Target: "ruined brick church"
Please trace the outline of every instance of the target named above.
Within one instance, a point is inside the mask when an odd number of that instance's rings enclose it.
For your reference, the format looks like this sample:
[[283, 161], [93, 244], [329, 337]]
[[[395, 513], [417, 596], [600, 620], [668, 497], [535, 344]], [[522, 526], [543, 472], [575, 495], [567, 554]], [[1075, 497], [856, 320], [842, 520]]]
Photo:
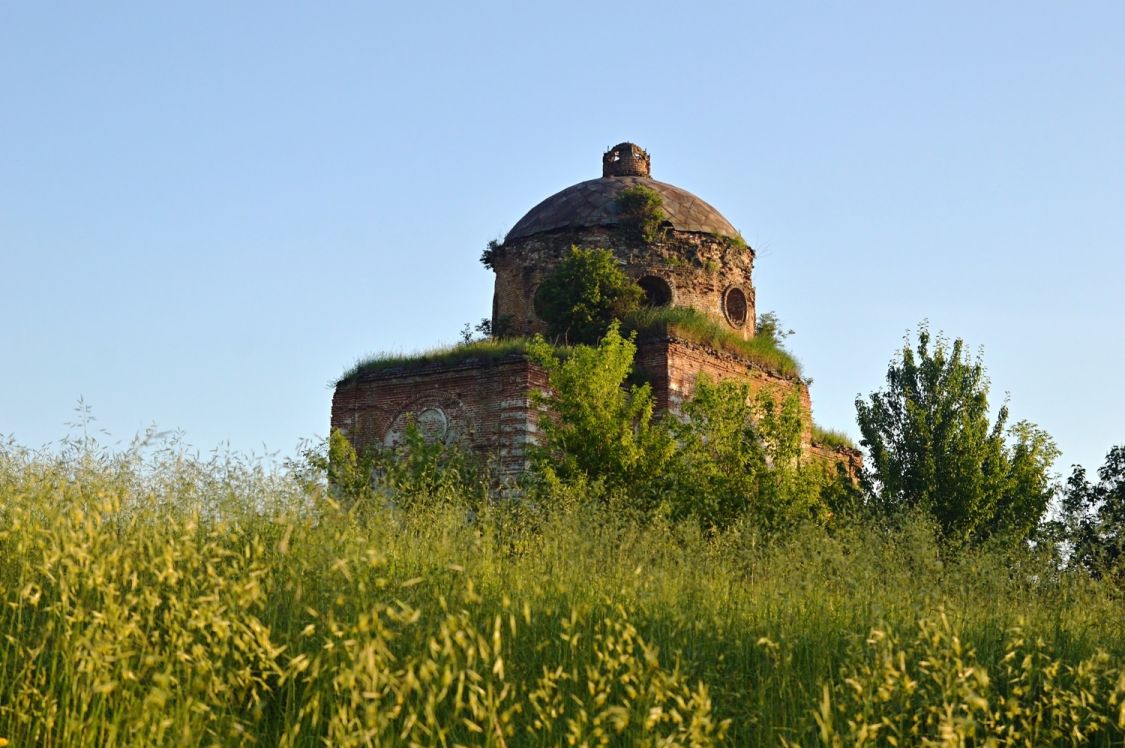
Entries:
[[[707, 316], [733, 338], [749, 339], [755, 334], [756, 310], [752, 271], [755, 254], [732, 225], [712, 206], [684, 189], [651, 178], [649, 153], [631, 143], [622, 143], [603, 153], [601, 177], [572, 185], [538, 203], [512, 227], [502, 242], [490, 247], [487, 264], [496, 272], [491, 328], [508, 336], [527, 336], [548, 331], [534, 306], [538, 283], [575, 247], [610, 248], [624, 272], [643, 288], [648, 305], [688, 307]], [[533, 390], [546, 389], [546, 373], [519, 351], [501, 356], [424, 357], [380, 367], [359, 367], [335, 385], [330, 426], [343, 432], [358, 450], [397, 443], [408, 423], [416, 423], [428, 440], [464, 443], [485, 457], [496, 461], [505, 472], [514, 473], [526, 467], [526, 446], [536, 439], [539, 412], [530, 399]], [[814, 443], [808, 386], [798, 373], [776, 370], [733, 348], [700, 342], [669, 328], [665, 333], [639, 338], [635, 368], [651, 385], [658, 409], [676, 411], [693, 393], [696, 378], [703, 374], [715, 381], [731, 379], [747, 383], [753, 393], [765, 390], [777, 396], [796, 394], [804, 416], [804, 449], [823, 458], [851, 462], [859, 457]], [[636, 184], [657, 193], [665, 220], [652, 241], [639, 240], [635, 231], [627, 231], [619, 209], [619, 195]]]

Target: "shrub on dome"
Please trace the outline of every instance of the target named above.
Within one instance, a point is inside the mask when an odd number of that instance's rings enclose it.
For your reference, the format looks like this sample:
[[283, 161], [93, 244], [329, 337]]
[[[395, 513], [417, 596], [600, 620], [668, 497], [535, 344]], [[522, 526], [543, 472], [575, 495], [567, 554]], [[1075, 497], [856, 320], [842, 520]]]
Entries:
[[644, 296], [643, 290], [625, 275], [611, 251], [607, 249], [589, 249], [572, 246], [569, 255], [552, 270], [539, 286], [534, 299], [536, 312], [547, 324], [551, 337], [566, 343], [596, 343], [605, 335], [614, 320], [619, 320], [639, 308]]
[[662, 199], [656, 191], [642, 185], [635, 185], [620, 191], [616, 203], [621, 224], [634, 238], [649, 243], [654, 241], [660, 237], [661, 225], [669, 218], [662, 208]]

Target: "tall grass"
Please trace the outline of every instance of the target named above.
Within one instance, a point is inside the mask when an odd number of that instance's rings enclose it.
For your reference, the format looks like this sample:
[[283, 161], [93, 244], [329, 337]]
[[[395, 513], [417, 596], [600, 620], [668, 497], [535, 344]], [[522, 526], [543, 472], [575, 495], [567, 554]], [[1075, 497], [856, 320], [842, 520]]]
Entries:
[[456, 507], [405, 513], [344, 510], [307, 470], [272, 472], [239, 460], [194, 458], [172, 449], [149, 460], [138, 449], [116, 454], [81, 448], [62, 456], [35, 454], [8, 444], [0, 454], [0, 735], [15, 745], [535, 745], [890, 744], [932, 744], [1119, 745], [1125, 736], [1125, 606], [1110, 588], [1058, 572], [1034, 551], [990, 549], [943, 556], [924, 521], [906, 521], [896, 529], [859, 525], [807, 529], [770, 541], [745, 525], [713, 538], [692, 527], [636, 521], [583, 501], [580, 491], [559, 489], [546, 504], [498, 502], [469, 517]]
[[622, 321], [622, 329], [625, 334], [636, 330], [640, 339], [673, 335], [691, 341], [704, 344], [716, 350], [729, 352], [745, 358], [770, 371], [786, 377], [796, 377], [801, 375], [801, 366], [797, 359], [773, 340], [763, 336], [744, 339], [698, 311], [687, 307], [647, 307], [634, 312]]
[[837, 449], [848, 449], [853, 450], [857, 449], [856, 445], [852, 439], [845, 433], [841, 431], [820, 426], [819, 424], [813, 423], [812, 428], [812, 441], [817, 444]]
[[377, 354], [357, 362], [340, 377], [338, 383], [349, 381], [364, 374], [373, 373], [394, 369], [420, 366], [433, 363], [453, 364], [473, 360], [495, 360], [515, 355], [526, 353], [530, 342], [529, 338], [503, 338], [470, 341], [436, 348], [421, 352], [408, 354], [385, 353]]

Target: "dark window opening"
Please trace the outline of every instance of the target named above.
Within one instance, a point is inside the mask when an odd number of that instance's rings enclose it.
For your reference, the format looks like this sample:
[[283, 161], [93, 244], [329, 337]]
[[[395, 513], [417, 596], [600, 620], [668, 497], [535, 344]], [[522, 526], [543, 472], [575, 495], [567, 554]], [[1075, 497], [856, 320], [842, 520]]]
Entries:
[[532, 309], [535, 316], [540, 320], [544, 320], [544, 302], [540, 294], [540, 286], [536, 285], [532, 290], [531, 294], [532, 304]]
[[668, 283], [662, 279], [655, 276], [645, 276], [638, 281], [638, 285], [641, 287], [645, 294], [645, 305], [651, 307], [659, 307], [668, 306], [672, 300], [672, 294], [671, 289]]

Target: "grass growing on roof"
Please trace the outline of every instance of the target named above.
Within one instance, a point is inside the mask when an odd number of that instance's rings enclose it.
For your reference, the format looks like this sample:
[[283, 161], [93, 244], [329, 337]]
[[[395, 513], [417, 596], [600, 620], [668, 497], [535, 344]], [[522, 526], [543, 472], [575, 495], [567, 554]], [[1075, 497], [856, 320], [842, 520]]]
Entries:
[[624, 334], [636, 330], [639, 338], [672, 335], [744, 357], [768, 370], [786, 377], [801, 376], [801, 367], [797, 359], [774, 342], [764, 337], [756, 337], [745, 340], [695, 309], [682, 307], [643, 308], [623, 320], [622, 327]]
[[[801, 365], [791, 354], [767, 338], [756, 337], [746, 341], [696, 310], [684, 307], [643, 308], [628, 315], [622, 322], [622, 331], [625, 335], [635, 330], [641, 339], [672, 334], [678, 337], [742, 356], [770, 371], [787, 377], [801, 376]], [[338, 379], [338, 383], [349, 381], [359, 376], [397, 368], [412, 367], [435, 363], [450, 364], [474, 359], [493, 360], [527, 352], [531, 339], [521, 337], [482, 340], [437, 347], [426, 351], [411, 353], [382, 352], [358, 361]], [[561, 353], [566, 347], [561, 345], [557, 347]]]
[[506, 338], [498, 340], [488, 339], [438, 347], [430, 350], [411, 354], [399, 353], [380, 353], [359, 361], [344, 373], [337, 382], [345, 382], [362, 375], [402, 367], [412, 367], [435, 363], [450, 364], [473, 359], [482, 360], [492, 360], [499, 359], [515, 354], [525, 354], [531, 339], [525, 338]]
[[814, 423], [812, 427], [812, 439], [814, 443], [834, 448], [842, 448], [854, 450], [858, 448], [853, 440], [842, 431], [826, 428]]

